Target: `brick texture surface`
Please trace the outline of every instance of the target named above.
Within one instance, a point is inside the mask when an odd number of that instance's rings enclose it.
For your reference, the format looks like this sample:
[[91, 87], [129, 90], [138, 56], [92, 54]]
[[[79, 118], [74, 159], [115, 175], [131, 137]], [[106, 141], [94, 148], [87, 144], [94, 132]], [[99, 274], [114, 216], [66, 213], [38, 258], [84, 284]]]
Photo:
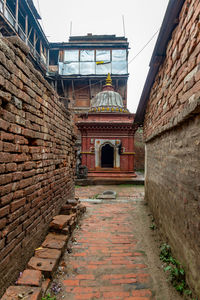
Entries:
[[199, 114], [200, 82], [199, 78], [200, 74], [200, 33], [199, 29], [200, 23], [199, 19], [200, 9], [200, 5], [198, 0], [192, 0], [190, 1], [185, 1], [179, 17], [179, 23], [173, 32], [172, 37], [168, 44], [166, 52], [166, 57], [160, 68], [151, 91], [147, 107], [144, 126], [144, 134], [146, 140], [166, 129], [175, 126], [179, 121], [187, 117], [187, 116], [194, 108]]
[[0, 297], [9, 283], [15, 280], [30, 258], [34, 249], [38, 247], [44, 237], [49, 223], [68, 199], [73, 197], [74, 189], [74, 166], [75, 162], [74, 147], [75, 137], [72, 132], [72, 118], [69, 111], [67, 111], [55, 92], [39, 71], [35, 69], [28, 57], [27, 48], [19, 39], [17, 43], [15, 37], [6, 38], [0, 37], [0, 101], [1, 105], [0, 112], [0, 231]]
[[199, 18], [200, 10], [200, 3], [196, 0], [185, 1], [179, 16], [179, 22], [173, 31], [171, 39], [168, 44], [166, 52], [166, 56], [160, 68], [151, 91], [145, 117], [144, 128], [144, 135], [146, 143], [146, 180], [145, 189], [146, 199], [149, 203], [153, 212], [156, 221], [164, 237], [172, 247], [173, 252], [181, 263], [185, 266], [187, 279], [190, 286], [200, 296], [200, 289], [199, 273], [200, 265], [200, 206], [199, 202], [200, 188], [199, 182], [200, 174], [200, 77], [200, 22]]
[[[82, 220], [79, 228], [74, 233], [73, 238], [68, 244], [68, 248], [72, 250], [65, 253], [60, 264], [60, 275], [58, 274], [56, 279], [51, 284], [52, 288], [55, 283], [61, 285], [62, 289], [59, 295], [60, 298], [75, 300], [76, 299], [141, 299], [148, 300], [153, 299], [152, 282], [150, 271], [146, 262], [146, 255], [138, 247], [138, 241], [135, 235], [136, 231], [134, 225], [135, 220], [134, 216], [136, 203], [133, 200], [133, 195], [130, 191], [134, 192], [134, 197], [140, 197], [133, 188], [122, 192], [119, 187], [118, 195], [125, 196], [127, 201], [121, 201], [113, 203], [106, 199], [105, 202], [96, 204], [88, 202], [84, 202], [87, 208], [87, 211]], [[93, 186], [95, 187], [78, 188], [76, 193], [80, 198], [84, 198], [84, 193], [88, 197], [89, 191], [94, 194], [94, 191], [99, 192], [99, 190], [107, 188], [107, 186]]]

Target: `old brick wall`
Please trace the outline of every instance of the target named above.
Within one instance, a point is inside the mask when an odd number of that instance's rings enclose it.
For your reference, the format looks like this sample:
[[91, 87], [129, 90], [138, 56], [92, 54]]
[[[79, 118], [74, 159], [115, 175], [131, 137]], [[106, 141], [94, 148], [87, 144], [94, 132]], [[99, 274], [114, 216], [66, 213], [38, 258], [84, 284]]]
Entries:
[[139, 127], [135, 133], [134, 138], [134, 150], [135, 154], [134, 159], [134, 168], [137, 172], [137, 170], [143, 171], [144, 169], [144, 163], [145, 151], [145, 147], [143, 139], [143, 129]]
[[200, 22], [199, 18], [200, 10], [200, 4], [198, 0], [186, 0], [179, 17], [180, 21], [172, 34], [172, 38], [168, 44], [166, 53], [166, 57], [158, 73], [150, 95], [150, 100], [147, 107], [144, 128], [144, 133], [146, 140], [156, 135], [165, 130], [177, 125], [178, 122], [187, 117], [188, 114], [194, 109], [197, 104], [200, 94]]
[[151, 91], [146, 113], [144, 127], [144, 134], [146, 145], [146, 163], [145, 167], [146, 173], [145, 192], [146, 198], [153, 212], [154, 217], [166, 241], [171, 245], [175, 255], [185, 268], [188, 282], [198, 295], [200, 295], [200, 283], [199, 279], [200, 261], [200, 141], [200, 45], [200, 22], [199, 18], [200, 8], [200, 1], [192, 0], [190, 1], [185, 1], [180, 15], [179, 22], [173, 33], [167, 48], [166, 57], [158, 72], [156, 79]]
[[48, 224], [52, 217], [58, 213], [62, 204], [74, 194], [74, 143], [75, 137], [73, 136], [71, 115], [59, 100], [57, 95], [39, 71], [34, 68], [29, 56], [29, 49], [16, 37], [7, 38], [0, 37], [0, 130], [0, 226], [0, 296], [7, 285], [15, 279], [45, 235]]
[[184, 3], [179, 19], [179, 23], [172, 34], [172, 38], [167, 47], [166, 58], [161, 65], [154, 84], [151, 91], [146, 113], [144, 127], [144, 134], [146, 145], [146, 163], [145, 167], [146, 173], [145, 191], [147, 200], [152, 209], [156, 221], [164, 236], [164, 238], [172, 247], [173, 251], [178, 259], [185, 267], [187, 274], [187, 279], [191, 288], [196, 291], [197, 295], [200, 295], [200, 283], [199, 279], [200, 261], [200, 164], [200, 45], [200, 22], [199, 18], [200, 10], [200, 3], [196, 0], [189, 0]]
[[199, 269], [200, 271], [200, 177], [200, 119], [197, 115], [195, 119], [190, 119], [180, 126], [173, 130], [166, 132], [160, 137], [152, 140], [146, 144], [146, 168], [145, 195], [146, 199], [149, 203], [158, 226], [164, 236], [164, 240], [168, 242], [172, 247], [174, 253], [178, 260], [182, 262], [185, 267], [188, 281], [200, 296]]

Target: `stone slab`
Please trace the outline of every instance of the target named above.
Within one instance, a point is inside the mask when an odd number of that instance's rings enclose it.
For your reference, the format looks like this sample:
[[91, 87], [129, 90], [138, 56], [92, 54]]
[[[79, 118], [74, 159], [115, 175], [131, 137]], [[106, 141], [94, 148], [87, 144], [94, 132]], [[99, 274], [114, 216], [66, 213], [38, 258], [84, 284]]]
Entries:
[[17, 285], [31, 286], [35, 286], [37, 287], [41, 286], [42, 280], [42, 275], [41, 271], [37, 270], [33, 270], [28, 269], [24, 270], [21, 276], [17, 281]]
[[54, 259], [59, 260], [61, 255], [61, 251], [56, 249], [43, 248], [41, 247], [35, 250], [35, 257], [42, 258]]
[[56, 268], [58, 261], [59, 260], [53, 259], [47, 259], [35, 257], [32, 257], [28, 263], [28, 267], [29, 269], [40, 270], [45, 277], [52, 277], [53, 274]]
[[37, 287], [21, 286], [10, 286], [6, 291], [1, 300], [18, 300], [22, 299], [33, 300], [40, 300], [42, 295], [42, 291], [41, 287]]

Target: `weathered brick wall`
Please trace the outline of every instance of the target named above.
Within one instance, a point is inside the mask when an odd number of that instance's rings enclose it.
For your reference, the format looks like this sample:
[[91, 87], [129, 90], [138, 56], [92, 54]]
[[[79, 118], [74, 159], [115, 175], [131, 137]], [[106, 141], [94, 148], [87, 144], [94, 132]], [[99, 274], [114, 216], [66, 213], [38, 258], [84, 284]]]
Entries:
[[182, 262], [186, 269], [187, 279], [190, 284], [200, 296], [200, 284], [199, 280], [200, 260], [200, 167], [200, 116], [193, 119], [189, 119], [181, 126], [177, 127], [173, 130], [165, 132], [160, 138], [155, 138], [146, 144], [146, 169], [145, 192], [145, 196], [151, 208], [158, 227], [164, 235], [164, 239], [171, 245], [174, 253], [178, 260]]
[[72, 123], [70, 114], [59, 101], [58, 96], [39, 71], [34, 68], [29, 57], [29, 50], [17, 37], [7, 38], [0, 37], [0, 127], [1, 131], [0, 140], [0, 266], [0, 295], [7, 285], [14, 280], [44, 236], [49, 222], [59, 211], [61, 206], [68, 198], [73, 196], [74, 190], [74, 138], [72, 130]]
[[144, 164], [145, 148], [143, 138], [143, 129], [141, 128], [137, 128], [139, 129], [135, 132], [134, 139], [134, 150], [135, 154], [134, 159], [134, 169], [139, 171], [140, 170], [144, 170]]
[[189, 284], [196, 292], [200, 296], [200, 283], [199, 279], [200, 261], [200, 187], [200, 86], [200, 22], [199, 18], [200, 10], [200, 3], [196, 0], [185, 1], [180, 16], [180, 21], [173, 33], [167, 48], [166, 57], [158, 72], [155, 82], [152, 88], [146, 112], [144, 127], [144, 134], [146, 145], [146, 163], [145, 167], [146, 173], [145, 191], [146, 199], [151, 207], [156, 221], [164, 236], [164, 238], [172, 247], [174, 253], [178, 259], [185, 267]]
[[198, 105], [200, 94], [200, 21], [199, 17], [200, 11], [200, 4], [198, 0], [186, 0], [179, 17], [180, 21], [178, 25], [173, 32], [172, 37], [168, 45], [166, 53], [166, 57], [158, 73], [150, 95], [150, 100], [147, 107], [144, 128], [144, 133], [146, 140], [165, 130], [171, 128], [179, 123], [181, 119], [185, 119], [190, 112]]

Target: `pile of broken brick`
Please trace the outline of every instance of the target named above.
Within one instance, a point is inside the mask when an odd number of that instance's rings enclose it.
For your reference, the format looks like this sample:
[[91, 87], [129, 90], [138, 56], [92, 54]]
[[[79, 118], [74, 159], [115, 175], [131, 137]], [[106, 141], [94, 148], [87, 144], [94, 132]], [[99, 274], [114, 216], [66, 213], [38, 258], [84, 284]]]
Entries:
[[40, 300], [41, 298], [46, 292], [58, 266], [61, 257], [66, 247], [70, 237], [73, 231], [77, 225], [81, 215], [85, 212], [86, 208], [80, 202], [77, 198], [74, 200], [68, 200], [66, 204], [61, 208], [60, 215], [55, 216], [51, 222], [49, 226], [49, 232], [41, 246], [35, 250], [34, 256], [30, 259], [27, 265], [27, 269], [22, 272], [15, 285], [8, 287], [5, 293], [1, 299], [4, 300], [17, 300], [21, 299], [34, 300]]

